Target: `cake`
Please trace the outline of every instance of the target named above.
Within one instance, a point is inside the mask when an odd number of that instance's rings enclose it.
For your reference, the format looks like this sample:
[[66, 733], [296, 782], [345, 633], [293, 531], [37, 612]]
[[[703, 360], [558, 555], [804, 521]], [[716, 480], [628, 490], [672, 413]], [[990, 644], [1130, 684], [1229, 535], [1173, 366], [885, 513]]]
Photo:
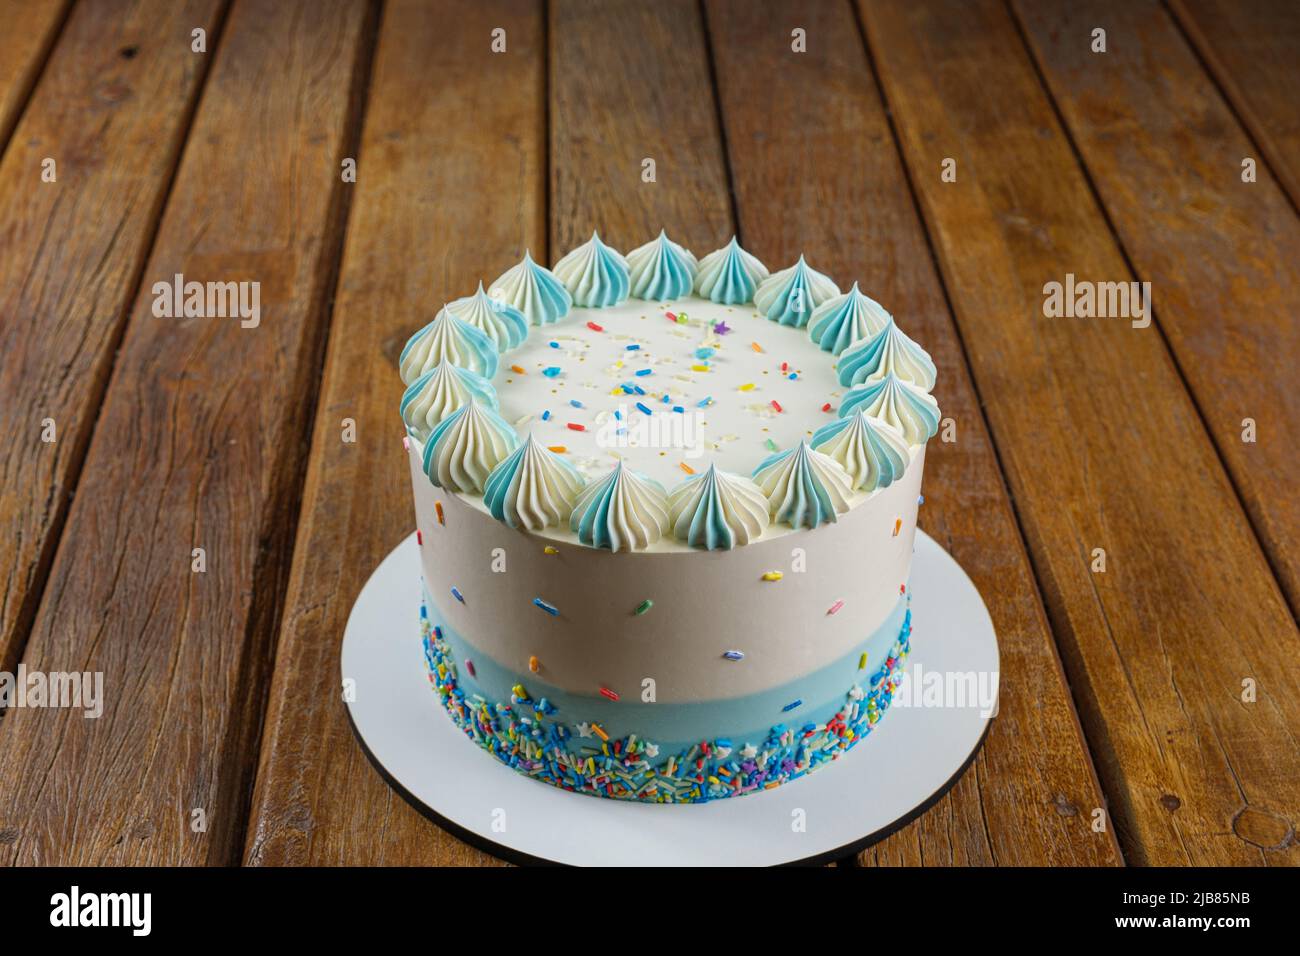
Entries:
[[624, 255], [594, 235], [548, 269], [529, 255], [490, 284], [444, 305], [401, 351], [402, 405], [423, 578], [421, 625], [425, 667], [438, 702], [466, 735], [495, 758], [537, 780], [580, 793], [658, 803], [702, 802], [776, 787], [837, 759], [865, 737], [888, 711], [911, 636], [909, 577], [926, 442], [938, 429], [934, 362], [856, 282], [846, 290], [803, 260], [773, 273], [735, 240], [700, 259], [662, 234]]

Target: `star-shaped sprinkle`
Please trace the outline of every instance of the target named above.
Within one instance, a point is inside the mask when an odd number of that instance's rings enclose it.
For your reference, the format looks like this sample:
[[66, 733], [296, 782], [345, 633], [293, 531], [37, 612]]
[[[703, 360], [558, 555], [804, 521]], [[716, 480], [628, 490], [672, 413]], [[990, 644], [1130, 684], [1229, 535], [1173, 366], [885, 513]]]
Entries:
[[580, 737], [584, 738], [588, 738], [592, 736], [590, 723], [581, 722], [576, 726]]
[[728, 334], [731, 330], [724, 321], [716, 323], [713, 327], [713, 332], [718, 335], [723, 335]]
[[651, 743], [646, 743], [644, 747], [644, 752], [645, 756], [652, 759], [658, 756], [659, 752], [659, 748], [657, 744]]
[[740, 752], [742, 757], [747, 760], [752, 760], [757, 754], [757, 749], [754, 745], [747, 743]]
[[731, 747], [719, 746], [716, 750], [716, 755], [717, 759], [725, 759], [731, 752]]
[[849, 695], [853, 700], [858, 701], [862, 700], [865, 695], [864, 691], [856, 685], [850, 689]]

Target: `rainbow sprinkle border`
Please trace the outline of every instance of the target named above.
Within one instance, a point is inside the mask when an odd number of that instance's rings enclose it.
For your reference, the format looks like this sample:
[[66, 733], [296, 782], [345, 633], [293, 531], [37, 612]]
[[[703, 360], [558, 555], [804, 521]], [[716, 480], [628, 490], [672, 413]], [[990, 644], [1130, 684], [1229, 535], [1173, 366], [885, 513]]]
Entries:
[[647, 759], [647, 746], [657, 756], [655, 745], [631, 735], [620, 739], [598, 739], [574, 754], [565, 743], [574, 737], [573, 727], [552, 717], [558, 708], [545, 699], [532, 700], [520, 684], [508, 703], [491, 704], [477, 693], [468, 698], [458, 685], [456, 664], [450, 649], [421, 607], [421, 629], [428, 676], [449, 716], [477, 745], [520, 773], [563, 789], [595, 796], [655, 803], [701, 803], [772, 788], [798, 778], [839, 757], [867, 735], [889, 707], [898, 684], [894, 674], [910, 652], [911, 612], [908, 608], [898, 637], [885, 664], [871, 675], [869, 693], [855, 683], [846, 694], [844, 706], [825, 724], [806, 724], [796, 729], [779, 723], [774, 725], [753, 758], [735, 758], [731, 741], [725, 738], [703, 741], [652, 766]]

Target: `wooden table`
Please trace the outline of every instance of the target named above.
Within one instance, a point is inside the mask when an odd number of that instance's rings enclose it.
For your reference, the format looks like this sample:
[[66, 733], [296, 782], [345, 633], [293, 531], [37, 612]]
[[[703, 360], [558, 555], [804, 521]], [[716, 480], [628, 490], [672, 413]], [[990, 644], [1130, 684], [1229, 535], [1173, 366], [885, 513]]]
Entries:
[[[384, 784], [354, 742], [340, 698], [337, 657], [343, 623], [365, 577], [412, 525], [396, 427], [398, 349], [438, 306], [531, 251], [550, 262], [594, 228], [624, 250], [665, 228], [700, 254], [732, 236], [774, 267], [803, 253], [842, 282], [860, 280], [935, 357], [949, 436], [930, 445], [922, 523], [965, 567], [990, 605], [1003, 652], [1001, 712], [969, 773], [926, 815], [858, 857], [857, 864], [1297, 864], [1300, 805], [1300, 518], [1294, 365], [1300, 352], [1300, 4], [1211, 0], [757, 2], [753, 0], [478, 0], [277, 2], [273, 0], [0, 0], [0, 671], [103, 671], [107, 694], [100, 720], [66, 709], [9, 709], [0, 725], [0, 860], [20, 864], [488, 864], [493, 860], [425, 821]], [[175, 276], [261, 283], [262, 320], [157, 318], [153, 285]], [[1092, 282], [1151, 282], [1155, 321], [1045, 316], [1044, 285], [1070, 275]]]

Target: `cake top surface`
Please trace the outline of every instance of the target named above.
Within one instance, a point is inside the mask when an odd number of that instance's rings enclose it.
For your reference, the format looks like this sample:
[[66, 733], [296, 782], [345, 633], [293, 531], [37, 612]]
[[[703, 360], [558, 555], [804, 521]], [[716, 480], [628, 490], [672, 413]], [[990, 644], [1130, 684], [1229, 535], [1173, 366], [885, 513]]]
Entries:
[[831, 520], [898, 477], [939, 424], [933, 361], [855, 282], [847, 292], [802, 259], [774, 273], [733, 241], [700, 259], [662, 234], [625, 256], [594, 235], [548, 270], [526, 253], [521, 262], [472, 294], [447, 304], [408, 343], [398, 364], [407, 387], [400, 410], [409, 436], [418, 441], [426, 474], [435, 485], [472, 498], [509, 526], [615, 550], [645, 550], [664, 538], [705, 549], [734, 548], [778, 529], [812, 528]]

